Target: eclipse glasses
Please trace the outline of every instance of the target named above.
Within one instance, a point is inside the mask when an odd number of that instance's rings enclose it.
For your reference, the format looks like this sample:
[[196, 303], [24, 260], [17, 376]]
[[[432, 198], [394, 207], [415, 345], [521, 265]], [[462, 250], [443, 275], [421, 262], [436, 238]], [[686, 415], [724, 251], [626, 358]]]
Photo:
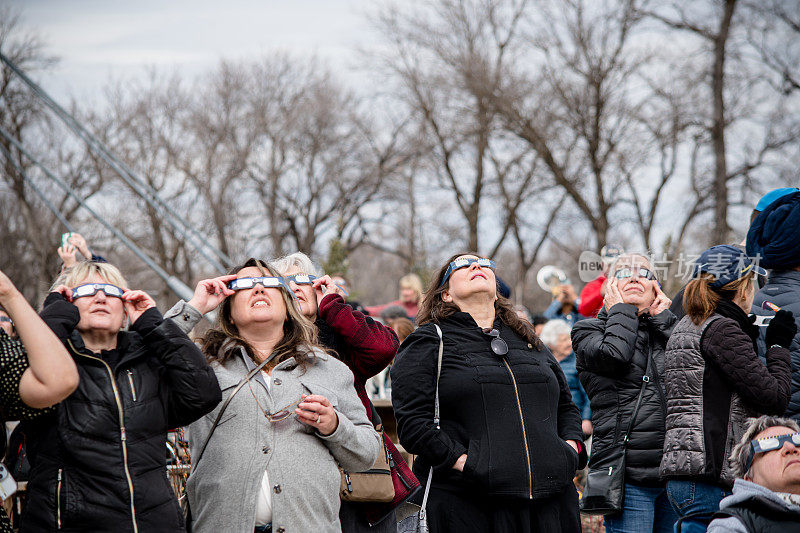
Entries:
[[232, 290], [236, 291], [250, 289], [254, 288], [257, 284], [261, 284], [265, 288], [285, 288], [288, 292], [292, 292], [289, 288], [287, 283], [282, 277], [272, 276], [263, 276], [261, 277], [247, 277], [235, 279], [228, 282], [228, 287]]
[[460, 258], [450, 263], [440, 284], [440, 287], [444, 285], [454, 271], [463, 268], [468, 267], [474, 263], [476, 263], [481, 267], [485, 267], [494, 270], [495, 268], [495, 262], [486, 258], [476, 258]]
[[93, 296], [99, 292], [103, 292], [108, 297], [122, 298], [124, 291], [123, 289], [114, 285], [105, 283], [91, 283], [78, 286], [70, 290], [72, 300], [79, 298]]
[[784, 443], [790, 442], [796, 447], [800, 448], [800, 433], [792, 433], [788, 434], [752, 440], [750, 444], [750, 451], [748, 457], [745, 471], [749, 470], [757, 453], [763, 453], [779, 449], [783, 447]]
[[[614, 277], [617, 279], [625, 279], [633, 277], [634, 273], [634, 269], [629, 267], [624, 267], [614, 272]], [[645, 278], [649, 280], [655, 280], [656, 278], [655, 274], [650, 270], [646, 268], [637, 268], [638, 277]]]

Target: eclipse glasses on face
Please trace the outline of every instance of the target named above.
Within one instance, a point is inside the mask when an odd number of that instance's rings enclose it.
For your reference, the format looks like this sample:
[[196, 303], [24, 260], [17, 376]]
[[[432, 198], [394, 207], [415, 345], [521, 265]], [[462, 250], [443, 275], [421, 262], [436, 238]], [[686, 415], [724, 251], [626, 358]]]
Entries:
[[[634, 268], [628, 267], [624, 267], [614, 272], [614, 277], [619, 280], [626, 279], [633, 277], [634, 273]], [[637, 276], [643, 278], [650, 280], [656, 280], [655, 274], [650, 270], [646, 268], [637, 268]]]
[[6, 316], [0, 316], [0, 323], [5, 322], [7, 322], [13, 324], [13, 320], [10, 318]]
[[108, 297], [123, 298], [124, 290], [114, 285], [105, 283], [91, 283], [78, 286], [71, 290], [72, 301], [78, 298], [93, 296], [99, 292], [103, 292]]
[[756, 454], [781, 449], [786, 442], [790, 442], [796, 447], [800, 448], [800, 433], [791, 433], [787, 434], [759, 439], [755, 439], [750, 442], [750, 450], [747, 461], [745, 471], [749, 471]]
[[298, 285], [312, 285], [314, 280], [318, 279], [316, 276], [304, 274], [296, 274], [284, 277], [287, 283], [292, 282]]
[[473, 263], [477, 263], [481, 267], [489, 268], [493, 270], [495, 269], [495, 262], [486, 258], [459, 258], [450, 263], [440, 284], [440, 287], [444, 285], [454, 271], [471, 266]]
[[291, 293], [287, 284], [284, 278], [273, 276], [264, 276], [260, 277], [246, 277], [234, 279], [228, 283], [228, 287], [233, 291], [245, 290], [254, 288], [257, 284], [261, 284], [265, 288], [282, 288]]

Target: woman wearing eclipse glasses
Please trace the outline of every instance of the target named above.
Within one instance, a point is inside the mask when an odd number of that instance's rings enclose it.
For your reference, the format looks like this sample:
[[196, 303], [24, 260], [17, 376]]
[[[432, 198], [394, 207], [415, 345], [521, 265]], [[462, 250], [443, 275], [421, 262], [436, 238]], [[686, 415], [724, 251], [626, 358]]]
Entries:
[[[304, 316], [313, 322], [317, 328], [320, 344], [329, 349], [353, 372], [355, 389], [367, 415], [377, 427], [381, 422], [366, 392], [366, 381], [384, 370], [394, 359], [400, 342], [392, 329], [353, 309], [344, 299], [348, 294], [327, 275], [319, 277], [311, 259], [300, 251], [275, 260], [271, 263], [284, 278], [296, 297]], [[387, 435], [383, 433], [384, 444], [393, 469], [394, 498], [388, 503], [343, 501], [340, 512], [343, 533], [354, 533], [359, 531], [384, 532], [395, 532], [397, 527], [394, 509], [408, 498], [420, 485], [400, 453]]]
[[755, 292], [755, 277], [766, 273], [740, 249], [729, 245], [718, 245], [705, 250], [697, 259], [692, 280], [687, 284], [683, 299], [686, 315], [675, 327], [667, 345], [665, 379], [667, 403], [666, 436], [660, 472], [667, 480], [667, 492], [674, 507], [683, 519], [683, 532], [704, 532], [722, 497], [729, 495], [735, 476], [729, 455], [747, 427], [747, 418], [761, 414], [782, 415], [786, 409], [791, 395], [791, 365], [789, 348], [797, 330], [791, 311], [779, 310], [766, 329], [766, 365], [759, 359], [756, 342], [760, 332], [749, 315]]
[[[66, 347], [78, 368], [80, 380], [77, 390], [59, 404], [51, 414], [23, 423], [31, 466], [26, 508], [22, 518], [21, 531], [184, 531], [183, 515], [166, 476], [166, 436], [168, 429], [188, 424], [210, 411], [221, 400], [220, 387], [200, 351], [173, 321], [163, 319], [151, 297], [142, 291], [130, 290], [118, 269], [107, 263], [80, 262], [59, 276], [40, 316]], [[127, 321], [130, 325], [126, 332], [122, 329]]]
[[339, 531], [339, 463], [346, 470], [362, 471], [372, 466], [382, 446], [354, 389], [352, 371], [318, 345], [315, 326], [304, 317], [288, 283], [266, 264], [252, 258], [225, 276], [200, 282], [191, 301], [178, 303], [167, 315], [177, 317], [184, 330], [190, 330], [203, 314], [219, 307], [216, 324], [201, 339], [202, 350], [214, 369], [225, 400], [212, 413], [189, 426], [193, 470], [186, 484], [193, 531], [275, 531]]
[[530, 323], [519, 319], [510, 301], [498, 295], [493, 261], [470, 254], [454, 255], [438, 272], [424, 298], [418, 319], [421, 326], [403, 342], [391, 371], [394, 405], [400, 441], [409, 452], [417, 455], [413, 470], [422, 483], [431, 483], [426, 508], [431, 532], [519, 532], [580, 531], [577, 492], [572, 482], [575, 472], [586, 464], [586, 453], [583, 447], [580, 414], [572, 402], [570, 390], [560, 366], [536, 336]]
[[585, 512], [605, 515], [604, 525], [609, 533], [622, 532], [630, 533], [671, 532], [677, 518], [669, 502], [659, 473], [664, 441], [665, 408], [664, 383], [664, 350], [676, 320], [669, 308], [671, 302], [661, 290], [649, 259], [641, 254], [622, 254], [611, 264], [603, 306], [597, 317], [577, 322], [571, 332], [579, 378], [590, 400], [594, 433], [587, 485], [581, 505]]

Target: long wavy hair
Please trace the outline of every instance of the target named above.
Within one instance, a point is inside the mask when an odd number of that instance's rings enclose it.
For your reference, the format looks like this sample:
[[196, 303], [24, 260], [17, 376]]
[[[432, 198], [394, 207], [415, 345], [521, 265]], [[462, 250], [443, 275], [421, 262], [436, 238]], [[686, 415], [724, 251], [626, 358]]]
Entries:
[[[309, 353], [316, 351], [327, 352], [318, 344], [317, 329], [308, 319], [303, 316], [293, 296], [283, 289], [279, 289], [286, 308], [286, 316], [283, 326], [283, 338], [273, 350], [278, 353], [268, 365], [268, 369], [294, 356], [299, 366], [306, 367], [309, 363]], [[206, 332], [200, 340], [202, 350], [208, 361], [223, 363], [228, 360], [242, 347], [253, 360], [258, 362], [257, 352], [240, 333], [238, 328], [233, 321], [231, 312], [233, 295], [223, 301], [218, 310], [217, 318], [213, 327]], [[227, 274], [236, 274], [243, 269], [249, 267], [257, 267], [262, 276], [281, 276], [266, 262], [258, 259], [250, 258], [243, 264], [232, 268]]]
[[[474, 252], [463, 252], [454, 255], [447, 260], [432, 279], [428, 289], [424, 295], [417, 318], [418, 325], [429, 323], [437, 323], [462, 310], [453, 302], [445, 302], [442, 298], [443, 293], [449, 289], [450, 277], [442, 286], [442, 281], [450, 263], [459, 257], [466, 255], [473, 255], [477, 257], [483, 257]], [[532, 344], [538, 349], [542, 349], [543, 345], [530, 322], [522, 320], [518, 317], [510, 300], [497, 293], [497, 298], [494, 302], [495, 315], [518, 335]]]

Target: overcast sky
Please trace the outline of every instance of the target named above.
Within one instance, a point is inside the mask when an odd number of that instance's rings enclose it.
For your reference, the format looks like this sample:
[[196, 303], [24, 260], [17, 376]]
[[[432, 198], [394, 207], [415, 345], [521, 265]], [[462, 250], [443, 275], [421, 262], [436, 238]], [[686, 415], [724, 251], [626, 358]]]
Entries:
[[40, 83], [60, 101], [73, 96], [79, 99], [96, 99], [110, 80], [140, 76], [149, 65], [169, 71], [176, 69], [190, 76], [212, 69], [221, 58], [232, 59], [256, 58], [277, 49], [301, 54], [315, 54], [331, 63], [338, 70], [355, 70], [356, 48], [369, 43], [376, 35], [369, 30], [366, 14], [375, 4], [376, 0], [228, 0], [224, 2], [204, 0], [139, 0], [132, 2], [101, 0], [0, 0], [15, 6], [22, 14], [24, 24], [41, 35], [50, 53], [60, 58], [59, 64], [46, 75], [36, 75]]

